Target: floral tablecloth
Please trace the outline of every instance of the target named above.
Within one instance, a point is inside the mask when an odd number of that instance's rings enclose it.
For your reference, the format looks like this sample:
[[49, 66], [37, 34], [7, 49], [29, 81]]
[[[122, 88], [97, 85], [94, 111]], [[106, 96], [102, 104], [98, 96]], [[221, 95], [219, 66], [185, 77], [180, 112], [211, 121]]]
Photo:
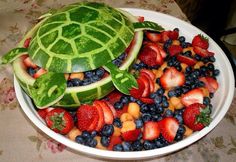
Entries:
[[[0, 66], [0, 162], [14, 162], [23, 161], [21, 162], [38, 161], [46, 162], [57, 161], [69, 162], [78, 161], [104, 161], [100, 159], [95, 159], [72, 151], [61, 144], [49, 138], [32, 124], [22, 111], [15, 96], [15, 92], [13, 86], [13, 76], [11, 66], [7, 65]], [[194, 144], [182, 150], [164, 157], [148, 160], [151, 161], [174, 161], [172, 162], [194, 161], [198, 162], [202, 161], [211, 162], [226, 161], [230, 162], [236, 160], [236, 103], [235, 96], [230, 108], [226, 116], [214, 130], [202, 139]], [[0, 55], [2, 55], [9, 50], [14, 47], [24, 34], [33, 24], [38, 16], [52, 8], [58, 8], [66, 4], [79, 1], [73, 0], [64, 1], [60, 0], [0, 0]], [[153, 10], [169, 14], [187, 21], [186, 17], [182, 12], [174, 0], [98, 0], [98, 1], [108, 3], [113, 6], [118, 7], [135, 7]]]

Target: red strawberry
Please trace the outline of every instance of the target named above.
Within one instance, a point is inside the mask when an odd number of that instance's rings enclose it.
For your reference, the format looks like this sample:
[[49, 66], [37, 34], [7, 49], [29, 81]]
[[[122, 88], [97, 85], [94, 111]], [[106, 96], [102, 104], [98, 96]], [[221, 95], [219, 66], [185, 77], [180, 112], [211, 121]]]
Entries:
[[113, 105], [120, 100], [120, 99], [122, 95], [120, 92], [115, 90], [116, 91], [111, 92], [107, 97], [108, 98], [108, 102], [112, 104]]
[[124, 105], [124, 107], [120, 110], [116, 110], [116, 113], [117, 117], [121, 118], [119, 117], [124, 113], [126, 113], [128, 109], [128, 105]]
[[197, 103], [194, 103], [185, 108], [183, 115], [184, 124], [190, 128], [191, 129], [195, 131], [199, 131], [209, 124], [211, 120], [210, 115], [210, 111], [209, 107], [206, 107], [205, 105]]
[[99, 103], [96, 103], [101, 101], [97, 101], [97, 100], [93, 102], [93, 106], [97, 109], [99, 118], [98, 119], [97, 127], [95, 129], [96, 131], [100, 131], [101, 128], [105, 125], [104, 114], [103, 109], [100, 105]]
[[40, 68], [33, 76], [33, 78], [37, 79], [38, 78], [42, 75], [46, 73], [47, 71], [42, 68]]
[[163, 31], [162, 33], [161, 31], [162, 41], [162, 42], [166, 42], [169, 38], [170, 40], [169, 35], [170, 31]]
[[[153, 72], [145, 69], [141, 69], [143, 70], [140, 70], [140, 74], [138, 75], [142, 76], [146, 76], [144, 77], [148, 78], [149, 83], [150, 93], [153, 93], [155, 89], [155, 76]], [[153, 77], [154, 77], [154, 79], [150, 78]]]
[[112, 124], [113, 123], [113, 119], [114, 119], [113, 113], [109, 107], [106, 103], [105, 101], [97, 101], [97, 102], [101, 107], [103, 110], [104, 116], [104, 120], [106, 124]]
[[196, 54], [200, 55], [200, 56], [205, 58], [206, 57], [214, 56], [214, 53], [209, 51], [206, 49], [200, 48], [202, 47], [194, 46], [193, 49]]
[[157, 122], [149, 121], [144, 124], [143, 137], [144, 140], [153, 140], [159, 137], [160, 133], [159, 124]]
[[179, 35], [179, 32], [174, 30], [175, 31], [170, 31], [168, 35], [170, 39], [174, 40], [178, 39]]
[[191, 90], [183, 95], [181, 98], [182, 105], [183, 104], [186, 106], [188, 106], [195, 103], [201, 103], [202, 105], [203, 101], [203, 96], [204, 98], [202, 90], [198, 88], [194, 88], [196, 89]]
[[95, 130], [96, 130], [96, 129], [98, 126], [99, 117], [99, 113], [97, 109], [95, 108], [94, 108], [97, 114], [98, 115], [95, 115], [92, 121], [92, 122], [87, 129], [87, 131], [91, 132]]
[[144, 47], [140, 52], [139, 55], [139, 59], [144, 63], [150, 66], [154, 66], [157, 65], [157, 61], [155, 60], [157, 60], [157, 56], [156, 52], [152, 49], [148, 47]]
[[170, 56], [174, 56], [180, 54], [183, 50], [183, 48], [179, 45], [170, 45], [168, 48], [168, 49]]
[[45, 118], [45, 121], [48, 127], [54, 131], [61, 134], [67, 134], [74, 126], [74, 122], [72, 117], [70, 113], [65, 110], [60, 108], [56, 108], [48, 112]]
[[42, 119], [45, 119], [47, 114], [49, 114], [47, 113], [54, 109], [55, 108], [49, 107], [49, 108], [41, 109], [40, 108], [37, 112]]
[[27, 38], [24, 42], [24, 43], [23, 47], [26, 48], [28, 48], [30, 44], [31, 38]]
[[145, 44], [145, 46], [150, 48], [156, 52], [157, 56], [157, 63], [158, 65], [162, 65], [163, 61], [163, 60], [167, 55], [165, 51], [163, 50], [162, 46], [159, 45], [155, 43], [149, 42]]
[[178, 55], [177, 58], [178, 61], [182, 63], [184, 63], [190, 66], [194, 66], [197, 62], [198, 61], [193, 58], [186, 56], [182, 55]]
[[163, 137], [169, 142], [173, 142], [176, 135], [177, 131], [179, 127], [179, 124], [177, 120], [173, 117], [167, 117], [165, 118], [160, 121], [159, 120], [158, 126], [159, 124], [160, 131]]
[[32, 61], [30, 57], [26, 57], [23, 62], [24, 62], [25, 66], [27, 67], [31, 67], [35, 69], [36, 67], [37, 69], [37, 65], [34, 63]]
[[145, 74], [148, 76], [149, 76], [150, 79], [154, 81], [155, 79], [155, 74], [150, 70], [145, 69], [141, 69], [140, 71], [140, 75]]
[[[96, 119], [98, 120], [98, 116], [99, 116], [97, 109], [93, 106], [89, 105], [82, 105], [78, 108], [77, 113], [77, 118], [78, 120], [77, 125], [80, 131], [84, 131], [89, 129], [88, 128], [90, 127], [91, 124], [92, 126], [95, 121], [93, 120]], [[95, 130], [96, 126], [94, 129]]]
[[172, 88], [178, 86], [182, 86], [185, 82], [185, 77], [183, 73], [178, 71], [175, 67], [171, 67], [167, 69], [161, 77], [160, 79], [160, 83], [163, 88], [166, 89]]
[[160, 33], [152, 32], [146, 32], [145, 34], [148, 39], [153, 42], [160, 42], [162, 38], [162, 37]]
[[192, 41], [192, 46], [196, 46], [204, 49], [208, 49], [209, 45], [208, 39], [202, 35], [200, 34], [199, 34], [195, 36]]
[[145, 85], [143, 81], [140, 81], [142, 80], [138, 78], [137, 81], [138, 85], [138, 89], [136, 88], [132, 88], [130, 91], [130, 95], [133, 97], [138, 99], [141, 98], [145, 88]]
[[140, 100], [144, 103], [149, 104], [153, 104], [154, 102], [154, 100], [150, 98], [141, 97]]
[[144, 87], [145, 87], [143, 92], [142, 97], [148, 97], [150, 93], [149, 79], [145, 76], [143, 74], [141, 77], [140, 75], [138, 79], [144, 83]]
[[110, 142], [108, 148], [108, 150], [113, 150], [113, 146], [118, 145], [116, 144], [121, 144], [122, 142], [122, 140], [120, 136], [111, 136], [110, 138]]
[[114, 118], [118, 117], [117, 116], [116, 110], [112, 104], [107, 101], [105, 101], [106, 105], [109, 107], [112, 112]]
[[136, 141], [138, 138], [141, 132], [141, 130], [139, 129], [134, 129], [136, 130], [132, 130], [122, 133], [122, 135], [121, 135], [124, 141], [131, 142]]
[[144, 22], [144, 17], [142, 16], [138, 16], [138, 21], [140, 22]]
[[217, 80], [211, 77], [202, 77], [198, 79], [203, 82], [204, 82], [205, 86], [208, 90], [208, 91], [212, 93], [216, 92], [219, 86]]

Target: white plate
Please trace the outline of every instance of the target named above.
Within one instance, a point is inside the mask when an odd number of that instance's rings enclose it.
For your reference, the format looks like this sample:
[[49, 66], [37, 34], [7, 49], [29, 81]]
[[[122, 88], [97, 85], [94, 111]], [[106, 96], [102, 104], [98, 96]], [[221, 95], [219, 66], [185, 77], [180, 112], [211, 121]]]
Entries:
[[[214, 99], [212, 100], [213, 106], [213, 111], [212, 116], [213, 120], [210, 125], [199, 132], [195, 133], [183, 140], [174, 144], [158, 149], [148, 151], [136, 152], [122, 152], [106, 151], [88, 147], [83, 145], [78, 144], [61, 135], [54, 132], [48, 128], [45, 124], [40, 118], [34, 108], [32, 103], [30, 99], [24, 92], [20, 87], [15, 78], [14, 83], [17, 97], [22, 108], [25, 113], [32, 122], [47, 135], [70, 148], [77, 151], [94, 156], [111, 159], [121, 160], [122, 159], [144, 159], [154, 157], [162, 156], [178, 150], [190, 145], [198, 140], [210, 132], [222, 119], [226, 113], [232, 101], [234, 94], [234, 77], [232, 68], [227, 58], [224, 53], [218, 45], [209, 37], [209, 43], [210, 45], [209, 50], [215, 53], [216, 60], [215, 65], [221, 72], [218, 78], [219, 84], [219, 88], [215, 95]], [[191, 41], [194, 36], [200, 33], [207, 37], [207, 35], [197, 28], [188, 23], [168, 15], [151, 11], [139, 9], [124, 8], [128, 11], [134, 15], [139, 16], [144, 16], [146, 20], [154, 21], [161, 25], [166, 29], [172, 30], [176, 27], [180, 29], [180, 35], [185, 36], [187, 41]]]

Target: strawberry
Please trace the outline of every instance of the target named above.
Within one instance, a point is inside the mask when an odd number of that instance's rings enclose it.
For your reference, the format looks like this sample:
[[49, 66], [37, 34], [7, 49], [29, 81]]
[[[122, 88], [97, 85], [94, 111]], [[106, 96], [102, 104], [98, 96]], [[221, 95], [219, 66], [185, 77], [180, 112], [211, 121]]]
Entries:
[[[158, 44], [150, 42], [149, 42], [145, 44], [145, 46], [150, 48], [154, 50], [155, 52], [156, 50], [157, 55], [161, 54], [159, 55], [164, 59], [167, 55], [165, 51], [164, 51], [162, 46]], [[157, 64], [160, 65], [164, 62], [162, 60], [158, 60], [159, 63]], [[157, 57], [159, 57], [158, 55]]]
[[191, 129], [195, 131], [199, 131], [205, 127], [206, 126], [208, 126], [211, 120], [210, 116], [210, 112], [211, 112], [208, 106], [206, 107], [205, 105], [197, 103], [195, 103], [186, 107], [184, 111], [183, 116], [184, 124], [190, 128]]
[[113, 105], [117, 102], [119, 101], [122, 96], [122, 94], [118, 91], [114, 90], [116, 91], [112, 91], [107, 97], [109, 103]]
[[174, 30], [175, 31], [170, 31], [168, 35], [170, 39], [174, 40], [178, 39], [179, 35], [179, 32]]
[[202, 35], [200, 34], [199, 34], [195, 36], [194, 37], [192, 41], [192, 46], [196, 46], [201, 48], [204, 49], [208, 49], [209, 45], [208, 39]]
[[142, 97], [139, 99], [144, 103], [149, 104], [153, 104], [154, 102], [154, 100], [150, 98]]
[[[140, 75], [139, 73], [140, 77], [143, 76], [144, 76], [148, 79], [149, 83], [150, 93], [153, 93], [155, 89], [155, 80], [155, 76], [153, 72], [145, 69], [141, 69], [143, 70], [140, 70]], [[151, 78], [153, 78], [154, 76], [154, 79]]]
[[122, 140], [120, 136], [111, 136], [110, 138], [109, 147], [108, 145], [108, 150], [113, 150], [113, 146], [118, 145], [116, 144], [121, 144], [122, 142]]
[[95, 107], [90, 105], [82, 105], [78, 108], [77, 112], [77, 116], [78, 122], [77, 120], [77, 125], [80, 131], [84, 131], [89, 129], [88, 128], [92, 129], [91, 127], [95, 126], [94, 131], [96, 127], [96, 124], [93, 124], [97, 122], [93, 120], [96, 119], [98, 120], [99, 113]]
[[144, 22], [144, 17], [142, 16], [138, 16], [138, 21], [140, 22]]
[[113, 123], [113, 119], [114, 119], [113, 113], [109, 106], [107, 105], [105, 101], [97, 101], [94, 103], [98, 105], [103, 109], [104, 117], [105, 124], [112, 124]]
[[193, 89], [189, 91], [183, 95], [181, 97], [181, 103], [185, 105], [186, 106], [188, 106], [195, 103], [201, 103], [202, 105], [203, 101], [203, 96], [204, 98], [202, 90], [200, 88], [196, 88], [194, 89]]
[[157, 65], [157, 61], [155, 60], [157, 60], [157, 56], [156, 52], [152, 49], [148, 47], [144, 47], [144, 49], [143, 47], [139, 54], [139, 59], [144, 63], [150, 66], [154, 66]]
[[133, 97], [138, 99], [141, 98], [145, 88], [145, 85], [143, 81], [139, 78], [137, 80], [138, 85], [138, 89], [136, 88], [132, 88], [130, 91], [130, 95]]
[[162, 135], [165, 139], [166, 140], [169, 142], [173, 142], [176, 135], [177, 131], [179, 127], [179, 124], [177, 120], [173, 117], [167, 117], [165, 118], [158, 122], [158, 123], [160, 130], [160, 131]]
[[202, 47], [194, 46], [193, 48], [194, 52], [204, 58], [212, 56], [214, 56], [214, 53], [209, 51], [206, 49], [200, 48]]
[[55, 108], [48, 107], [50, 108], [41, 109], [40, 108], [37, 112], [42, 119], [45, 119], [47, 114], [49, 114], [47, 113], [54, 109]]
[[48, 127], [54, 131], [61, 134], [67, 134], [74, 126], [74, 122], [72, 117], [70, 113], [65, 110], [60, 108], [56, 108], [48, 112], [45, 118], [45, 121]]
[[178, 61], [182, 63], [184, 63], [190, 66], [194, 66], [197, 62], [198, 61], [193, 58], [186, 56], [182, 55], [178, 55], [177, 58]]
[[141, 130], [139, 129], [134, 129], [136, 130], [132, 130], [122, 133], [122, 135], [121, 135], [124, 141], [131, 142], [136, 141], [138, 138], [141, 132]]
[[154, 42], [160, 42], [162, 38], [162, 37], [160, 33], [152, 32], [147, 32], [149, 31], [145, 32], [146, 37], [151, 41]]
[[149, 79], [145, 76], [143, 75], [141, 76], [139, 76], [139, 80], [143, 82], [144, 84], [144, 88], [145, 86], [143, 93], [142, 92], [142, 97], [148, 97], [150, 93]]
[[160, 78], [160, 83], [163, 88], [166, 89], [172, 88], [178, 86], [182, 86], [185, 82], [185, 77], [183, 73], [178, 71], [175, 67], [172, 67], [168, 68]]
[[205, 77], [202, 77], [198, 79], [203, 82], [204, 82], [205, 86], [205, 88], [207, 88], [209, 92], [213, 93], [216, 92], [219, 86], [217, 80], [211, 77], [207, 77], [209, 76]]
[[169, 35], [170, 31], [163, 31], [162, 33], [161, 31], [162, 41], [162, 42], [166, 42], [169, 38], [170, 40]]
[[174, 56], [180, 54], [183, 50], [183, 48], [179, 45], [170, 45], [168, 48], [168, 49], [170, 56]]
[[47, 71], [42, 68], [40, 68], [33, 76], [33, 78], [37, 79], [38, 78], [42, 75], [46, 73]]
[[159, 137], [160, 133], [159, 125], [158, 122], [150, 121], [149, 121], [144, 124], [143, 137], [144, 140], [153, 140]]
[[104, 114], [103, 109], [100, 105], [100, 104], [96, 102], [101, 102], [97, 100], [93, 102], [93, 106], [97, 109], [99, 118], [98, 119], [97, 127], [95, 129], [96, 131], [100, 131], [101, 128], [105, 125]]
[[94, 131], [94, 129], [95, 131], [98, 126], [99, 117], [99, 113], [97, 109], [95, 107], [95, 110], [97, 114], [98, 115], [95, 115], [90, 125], [89, 126], [86, 130], [90, 132]]
[[109, 107], [112, 112], [114, 118], [118, 117], [117, 116], [116, 110], [112, 104], [107, 101], [105, 101], [106, 105]]
[[31, 38], [27, 38], [24, 42], [24, 43], [23, 47], [26, 48], [28, 48], [30, 44]]
[[26, 57], [23, 62], [24, 63], [26, 67], [30, 67], [34, 68], [34, 69], [38, 67], [35, 63], [33, 63], [30, 57]]

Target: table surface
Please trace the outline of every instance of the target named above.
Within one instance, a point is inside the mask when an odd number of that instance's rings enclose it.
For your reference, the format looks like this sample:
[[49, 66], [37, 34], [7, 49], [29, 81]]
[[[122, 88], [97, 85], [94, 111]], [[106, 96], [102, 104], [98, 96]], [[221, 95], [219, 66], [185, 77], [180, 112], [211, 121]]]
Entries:
[[[105, 160], [97, 159], [73, 152], [64, 146], [47, 137], [44, 133], [40, 132], [29, 120], [22, 111], [16, 99], [13, 84], [13, 78], [11, 66], [7, 65], [5, 66], [0, 66], [0, 126], [1, 130], [0, 137], [0, 162], [13, 162], [22, 161], [26, 162], [31, 161], [41, 161], [45, 162], [50, 161], [71, 161], [103, 161]], [[236, 157], [236, 105], [235, 96], [228, 112], [224, 118], [214, 130], [202, 139], [188, 147], [182, 150], [164, 157], [148, 160], [151, 161], [168, 161], [170, 162], [195, 161], [199, 162], [204, 161], [214, 162], [219, 161], [235, 161]], [[17, 43], [28, 29], [32, 26], [38, 16], [52, 8], [57, 8], [76, 1], [74, 0], [63, 1], [57, 0], [0, 0], [0, 56], [17, 45]], [[188, 20], [174, 0], [121, 0], [117, 1], [113, 0], [99, 0], [99, 2], [105, 2], [115, 7], [132, 7], [148, 9], [169, 14], [186, 21]]]

